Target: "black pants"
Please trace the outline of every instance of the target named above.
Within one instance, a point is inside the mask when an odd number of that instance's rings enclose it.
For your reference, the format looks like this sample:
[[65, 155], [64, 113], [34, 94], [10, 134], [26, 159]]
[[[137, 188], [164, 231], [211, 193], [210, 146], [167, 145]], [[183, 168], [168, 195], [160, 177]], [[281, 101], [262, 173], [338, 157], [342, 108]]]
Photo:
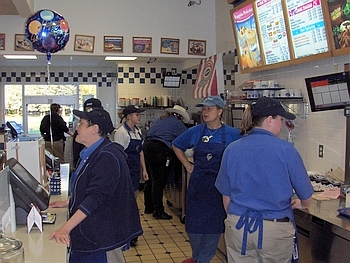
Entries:
[[144, 193], [144, 200], [145, 210], [151, 211], [152, 210], [157, 213], [161, 213], [164, 211], [163, 200], [163, 192], [168, 180], [169, 174], [169, 170], [170, 164], [166, 165], [168, 159], [172, 162], [175, 156], [173, 151], [162, 142], [156, 140], [146, 141], [145, 142], [143, 151], [144, 153], [147, 170], [149, 176], [149, 180], [145, 182]]

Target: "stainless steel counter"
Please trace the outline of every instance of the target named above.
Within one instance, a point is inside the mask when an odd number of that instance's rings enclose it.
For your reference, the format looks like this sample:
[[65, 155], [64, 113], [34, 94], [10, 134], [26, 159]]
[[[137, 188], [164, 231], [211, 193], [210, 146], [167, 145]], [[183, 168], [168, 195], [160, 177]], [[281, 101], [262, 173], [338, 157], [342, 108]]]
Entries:
[[299, 263], [302, 263], [345, 262], [350, 258], [350, 218], [338, 215], [337, 208], [345, 207], [345, 199], [336, 199], [338, 200], [320, 201], [314, 200], [311, 206], [305, 210], [294, 210], [295, 220], [297, 226], [299, 242]]

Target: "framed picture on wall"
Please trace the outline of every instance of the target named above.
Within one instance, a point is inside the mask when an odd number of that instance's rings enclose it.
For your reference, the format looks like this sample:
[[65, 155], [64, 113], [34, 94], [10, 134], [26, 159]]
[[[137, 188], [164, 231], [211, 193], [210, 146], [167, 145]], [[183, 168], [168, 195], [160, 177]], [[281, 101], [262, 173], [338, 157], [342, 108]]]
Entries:
[[27, 39], [25, 34], [15, 34], [15, 39], [14, 50], [17, 51], [34, 51], [34, 50], [30, 41]]
[[133, 37], [132, 45], [133, 53], [152, 53], [152, 38], [150, 37]]
[[123, 52], [123, 36], [104, 36], [104, 52]]
[[198, 55], [205, 56], [206, 54], [206, 41], [204, 40], [197, 40], [189, 39], [188, 42], [188, 54], [191, 55]]
[[0, 33], [0, 50], [5, 50], [5, 34]]
[[81, 35], [75, 35], [74, 50], [74, 51], [93, 52], [94, 50], [94, 46], [95, 36]]
[[179, 39], [167, 38], [161, 38], [161, 46], [160, 53], [171, 54], [179, 54], [179, 49], [180, 43], [179, 45], [180, 40]]

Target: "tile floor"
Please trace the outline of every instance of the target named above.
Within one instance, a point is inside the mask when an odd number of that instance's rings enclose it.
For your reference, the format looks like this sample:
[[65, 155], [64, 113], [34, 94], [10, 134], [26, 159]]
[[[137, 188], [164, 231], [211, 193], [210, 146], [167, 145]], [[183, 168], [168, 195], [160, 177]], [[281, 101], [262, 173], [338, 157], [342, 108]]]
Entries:
[[[158, 263], [180, 263], [185, 259], [191, 257], [191, 250], [187, 235], [185, 231], [185, 225], [180, 222], [181, 211], [175, 208], [171, 208], [165, 205], [165, 211], [173, 216], [173, 219], [169, 220], [157, 220], [152, 217], [152, 214], [144, 214], [143, 193], [141, 190], [138, 195], [138, 200], [137, 200], [140, 211], [141, 223], [144, 231], [143, 235], [138, 238], [137, 247], [132, 247], [128, 250], [124, 252], [125, 263]], [[224, 256], [218, 249], [216, 255], [212, 260], [211, 263], [218, 263], [227, 262]]]

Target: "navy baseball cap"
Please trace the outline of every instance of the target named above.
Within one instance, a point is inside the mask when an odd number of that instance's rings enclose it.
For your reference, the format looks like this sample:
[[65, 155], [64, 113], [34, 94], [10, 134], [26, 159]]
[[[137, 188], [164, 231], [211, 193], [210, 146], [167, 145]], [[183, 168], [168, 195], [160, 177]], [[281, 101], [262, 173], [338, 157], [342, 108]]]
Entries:
[[140, 108], [139, 106], [133, 105], [129, 105], [127, 106], [123, 109], [122, 114], [123, 115], [120, 121], [121, 124], [122, 122], [122, 120], [128, 115], [134, 113], [140, 113], [145, 111], [145, 110]]
[[223, 109], [224, 107], [224, 102], [222, 98], [218, 96], [210, 96], [206, 98], [205, 98], [203, 102], [199, 104], [196, 105], [196, 107], [211, 106], [218, 106], [218, 107]]
[[80, 119], [84, 119], [90, 121], [94, 124], [98, 125], [100, 130], [104, 132], [104, 133], [108, 135], [109, 134], [114, 130], [113, 124], [110, 116], [108, 112], [103, 109], [99, 108], [95, 108], [90, 111], [84, 111], [73, 110], [73, 114], [80, 118]]
[[264, 117], [269, 116], [275, 116], [279, 115], [285, 118], [290, 120], [294, 120], [296, 117], [295, 115], [291, 113], [286, 111], [283, 107], [280, 101], [266, 97], [260, 97], [256, 102], [255, 104], [252, 104], [252, 116]]
[[86, 108], [99, 108], [103, 109], [102, 104], [100, 100], [95, 98], [91, 98], [87, 99], [84, 103], [84, 110], [86, 110]]

